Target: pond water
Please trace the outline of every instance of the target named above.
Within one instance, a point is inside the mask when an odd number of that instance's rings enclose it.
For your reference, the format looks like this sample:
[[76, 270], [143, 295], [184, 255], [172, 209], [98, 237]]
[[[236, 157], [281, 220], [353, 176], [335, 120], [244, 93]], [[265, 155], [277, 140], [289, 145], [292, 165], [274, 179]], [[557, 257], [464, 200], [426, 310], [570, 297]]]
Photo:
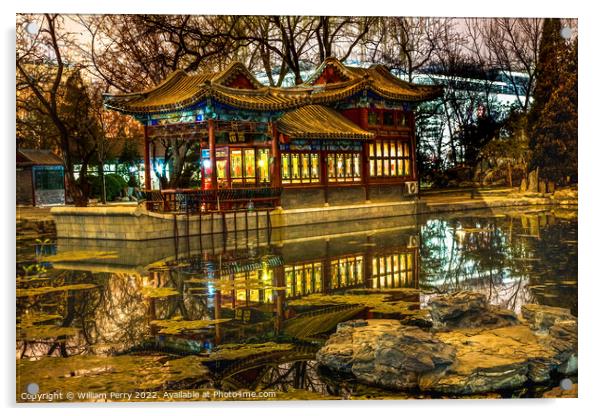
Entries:
[[[519, 211], [477, 211], [419, 218], [386, 219], [371, 223], [338, 224], [266, 236], [242, 234], [221, 236], [216, 241], [168, 240], [140, 243], [116, 243], [46, 239], [17, 241], [17, 393], [34, 381], [42, 392], [73, 389], [91, 394], [79, 400], [171, 400], [162, 393], [186, 390], [194, 399], [222, 399], [227, 392], [262, 391], [273, 399], [376, 398], [423, 397], [413, 392], [392, 392], [362, 385], [319, 369], [312, 357], [341, 320], [371, 317], [410, 319], [420, 324], [426, 315], [425, 304], [432, 295], [467, 289], [485, 294], [491, 303], [519, 312], [522, 304], [533, 303], [569, 308], [577, 316], [577, 211], [526, 209]], [[548, 386], [532, 386], [502, 395], [518, 397], [538, 397]], [[131, 397], [105, 397], [106, 392], [139, 392]]]

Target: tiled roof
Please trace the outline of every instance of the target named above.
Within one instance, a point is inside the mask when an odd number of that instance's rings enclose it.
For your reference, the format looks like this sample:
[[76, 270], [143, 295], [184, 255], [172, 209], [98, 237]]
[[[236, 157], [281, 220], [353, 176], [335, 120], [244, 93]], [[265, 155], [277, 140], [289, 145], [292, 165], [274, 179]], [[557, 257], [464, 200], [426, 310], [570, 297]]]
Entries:
[[35, 149], [17, 149], [17, 165], [26, 165], [30, 166], [35, 165], [62, 165], [63, 163], [61, 158], [60, 158], [49, 150]]
[[328, 107], [317, 105], [307, 105], [288, 112], [281, 117], [277, 122], [277, 127], [279, 131], [293, 139], [297, 138], [314, 139], [344, 138], [353, 139], [368, 139], [373, 137], [373, 133], [364, 130], [336, 111]]
[[[391, 74], [385, 67], [378, 65], [368, 68], [347, 67], [334, 58], [327, 58], [307, 82], [301, 85], [289, 88], [267, 87], [260, 84], [252, 74], [240, 63], [233, 63], [222, 72], [190, 75], [180, 70], [176, 71], [155, 87], [140, 93], [105, 95], [105, 106], [126, 113], [138, 114], [177, 111], [209, 98], [243, 109], [274, 111], [292, 109], [311, 104], [327, 104], [346, 98], [363, 90], [370, 90], [386, 99], [402, 101], [422, 101], [431, 99], [441, 94], [441, 89], [437, 87], [415, 85], [399, 79]], [[340, 76], [341, 82], [315, 85], [314, 82], [327, 67], [332, 67]], [[243, 76], [253, 88], [237, 88], [230, 86], [229, 82], [237, 76]]]

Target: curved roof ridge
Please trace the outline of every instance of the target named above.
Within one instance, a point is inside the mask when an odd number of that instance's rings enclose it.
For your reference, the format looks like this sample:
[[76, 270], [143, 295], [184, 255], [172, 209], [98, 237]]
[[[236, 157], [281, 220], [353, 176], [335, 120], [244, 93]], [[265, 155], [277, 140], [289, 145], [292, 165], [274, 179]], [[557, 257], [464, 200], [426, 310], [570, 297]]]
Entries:
[[217, 83], [225, 86], [225, 82], [228, 80], [229, 76], [241, 73], [246, 76], [249, 81], [258, 89], [265, 86], [260, 83], [254, 75], [244, 64], [239, 61], [234, 61], [228, 65], [225, 69], [215, 74], [211, 79], [213, 83]]
[[335, 57], [330, 56], [326, 58], [318, 67], [314, 72], [302, 85], [313, 86], [312, 82], [319, 78], [327, 66], [332, 65], [337, 69], [344, 75], [351, 80], [357, 79], [358, 75], [354, 73], [345, 65], [341, 61]]

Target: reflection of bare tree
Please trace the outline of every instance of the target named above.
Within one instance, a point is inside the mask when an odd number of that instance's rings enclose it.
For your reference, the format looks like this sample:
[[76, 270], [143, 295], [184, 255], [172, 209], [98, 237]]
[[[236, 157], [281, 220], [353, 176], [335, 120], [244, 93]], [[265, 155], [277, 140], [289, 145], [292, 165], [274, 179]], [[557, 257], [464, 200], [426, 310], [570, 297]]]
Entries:
[[97, 285], [97, 289], [87, 290], [73, 290], [32, 297], [17, 298], [17, 316], [43, 314], [60, 316], [59, 328], [77, 328], [77, 334], [73, 336], [60, 335], [54, 338], [29, 341], [21, 339], [17, 344], [21, 357], [38, 357], [44, 355], [59, 355], [64, 357], [89, 352], [93, 349], [95, 353], [118, 351], [138, 343], [147, 332], [147, 318], [141, 293], [142, 278], [138, 275], [97, 273], [76, 271], [55, 270], [51, 269], [48, 274], [52, 286], [61, 286], [82, 283], [91, 283]]
[[286, 392], [291, 389], [301, 389], [313, 392], [323, 393], [327, 393], [327, 386], [321, 379], [317, 371], [317, 362], [313, 361], [297, 361], [279, 364], [275, 363], [266, 365], [258, 370], [254, 369], [246, 373], [237, 374], [235, 377], [230, 377], [221, 381], [223, 388], [245, 388], [255, 390], [274, 390]]
[[[423, 287], [434, 291], [445, 292], [461, 290], [473, 290], [486, 294], [490, 302], [518, 311], [522, 304], [534, 301], [533, 283], [542, 272], [536, 272], [535, 268], [543, 266], [554, 275], [562, 274], [566, 267], [571, 268], [570, 263], [566, 257], [562, 260], [557, 257], [544, 262], [542, 258], [549, 257], [550, 248], [558, 245], [560, 238], [556, 238], [556, 244], [541, 244], [545, 240], [550, 240], [548, 236], [557, 235], [559, 229], [554, 225], [550, 225], [547, 214], [507, 215], [501, 218], [492, 216], [470, 217], [456, 219], [427, 221], [422, 230], [421, 263], [421, 283]], [[575, 225], [568, 224], [569, 229]], [[549, 304], [548, 299], [543, 302]]]

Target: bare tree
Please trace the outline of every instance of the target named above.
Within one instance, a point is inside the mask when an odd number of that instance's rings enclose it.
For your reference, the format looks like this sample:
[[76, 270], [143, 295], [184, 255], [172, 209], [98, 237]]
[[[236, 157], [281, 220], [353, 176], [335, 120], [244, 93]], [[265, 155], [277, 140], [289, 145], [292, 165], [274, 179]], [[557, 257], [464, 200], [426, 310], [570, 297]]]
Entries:
[[93, 141], [97, 126], [89, 115], [89, 102], [79, 76], [80, 67], [73, 63], [73, 57], [69, 54], [74, 50], [72, 37], [63, 27], [63, 17], [56, 14], [46, 14], [42, 16], [17, 15], [17, 42], [16, 55], [17, 83], [21, 88], [22, 95], [31, 98], [29, 107], [35, 107], [38, 114], [48, 121], [47, 125], [52, 127], [51, 136], [56, 138], [56, 146], [60, 151], [63, 160], [69, 193], [76, 205], [87, 205], [89, 187], [85, 180], [76, 182], [73, 165], [80, 162], [85, 177], [87, 165], [96, 150]]
[[441, 42], [445, 35], [445, 31], [449, 31], [453, 24], [453, 19], [447, 18], [430, 18], [418, 17], [414, 18], [404, 17], [386, 17], [377, 22], [376, 31], [372, 36], [372, 41], [368, 43], [368, 48], [374, 51], [371, 58], [373, 62], [383, 63], [392, 69], [397, 70], [407, 76], [409, 82], [413, 81], [413, 76], [415, 72], [432, 64], [436, 51], [443, 46]]
[[[517, 102], [521, 103], [522, 110], [526, 112], [529, 108], [536, 77], [536, 69], [540, 42], [543, 24], [543, 19], [535, 18], [497, 18], [493, 19], [485, 19], [473, 20], [469, 25], [475, 36], [479, 34], [483, 40], [482, 50], [486, 48], [490, 65], [502, 71], [512, 86], [516, 96]], [[526, 77], [515, 77], [516, 71], [526, 75]]]

